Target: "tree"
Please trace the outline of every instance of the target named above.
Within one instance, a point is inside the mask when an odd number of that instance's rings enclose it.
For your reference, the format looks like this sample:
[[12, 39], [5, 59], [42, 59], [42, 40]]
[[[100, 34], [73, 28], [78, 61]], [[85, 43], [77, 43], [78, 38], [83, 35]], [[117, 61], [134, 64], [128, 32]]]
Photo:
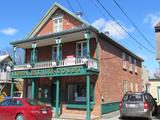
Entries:
[[[24, 62], [24, 54], [25, 56], [24, 52], [25, 53], [23, 49], [22, 48], [18, 48], [16, 49], [15, 58], [15, 63], [18, 64], [23, 64]], [[5, 48], [0, 50], [0, 55], [4, 55], [9, 54], [11, 57], [12, 59], [13, 49], [12, 47], [7, 47]]]

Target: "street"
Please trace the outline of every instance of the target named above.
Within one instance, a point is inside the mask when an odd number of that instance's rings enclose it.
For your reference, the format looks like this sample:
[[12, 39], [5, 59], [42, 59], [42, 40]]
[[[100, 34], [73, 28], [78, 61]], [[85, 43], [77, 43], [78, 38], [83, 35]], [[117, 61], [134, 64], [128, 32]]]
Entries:
[[[142, 118], [124, 118], [126, 119], [122, 118], [124, 119], [119, 118], [120, 116], [119, 111], [118, 111], [116, 112], [115, 112], [105, 115], [102, 116], [101, 120], [146, 120]], [[152, 120], [160, 120], [160, 113], [156, 114], [158, 115], [152, 116]]]

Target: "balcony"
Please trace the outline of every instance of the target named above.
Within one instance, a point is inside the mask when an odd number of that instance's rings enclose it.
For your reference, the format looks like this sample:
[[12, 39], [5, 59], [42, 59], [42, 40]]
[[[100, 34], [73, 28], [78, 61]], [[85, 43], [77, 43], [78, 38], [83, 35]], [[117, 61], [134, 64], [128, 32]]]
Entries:
[[93, 74], [97, 74], [98, 72], [98, 63], [96, 59], [79, 58], [75, 58], [73, 57], [71, 58], [67, 58], [63, 60], [58, 61], [60, 62], [52, 61], [38, 62], [33, 66], [30, 65], [32, 64], [16, 65], [15, 65], [13, 70], [12, 70], [10, 75], [12, 79], [13, 78], [32, 78], [49, 77], [54, 77], [67, 76], [84, 75], [88, 74], [88, 72]]
[[15, 65], [13, 70], [16, 71], [22, 70], [37, 69], [51, 68], [58, 67], [74, 66], [81, 65], [87, 65], [87, 69], [93, 69], [98, 70], [98, 67], [97, 60], [95, 59], [79, 58], [76, 58], [72, 57], [74, 58], [67, 58], [63, 60], [60, 60], [59, 63], [55, 61], [51, 61], [39, 62], [35, 63], [34, 67], [31, 66], [31, 64]]

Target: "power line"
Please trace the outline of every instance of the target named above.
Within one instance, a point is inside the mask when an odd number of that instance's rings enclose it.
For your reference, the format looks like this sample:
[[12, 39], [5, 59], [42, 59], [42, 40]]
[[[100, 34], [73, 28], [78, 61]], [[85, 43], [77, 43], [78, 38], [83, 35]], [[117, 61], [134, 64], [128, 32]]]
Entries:
[[134, 41], [140, 45], [145, 49], [151, 53], [154, 54], [156, 53], [146, 47], [142, 44], [135, 38], [122, 26], [111, 14], [102, 4], [99, 0], [96, 1], [99, 3], [99, 4], [106, 12], [119, 26], [131, 37]]
[[[94, 0], [90, 0], [90, 1], [95, 7], [95, 9], [97, 9], [107, 21], [108, 19], [99, 8], [98, 4], [97, 6], [95, 2], [94, 4]], [[124, 36], [114, 25], [113, 21], [111, 21], [111, 26], [122, 36]]]
[[69, 1], [70, 0], [67, 0], [67, 2], [72, 11], [73, 13], [74, 11], [74, 10], [72, 6]]
[[122, 12], [127, 18], [131, 23], [137, 30], [139, 33], [150, 46], [155, 50], [155, 48], [149, 41], [141, 31], [131, 19], [127, 14], [118, 3], [116, 0], [113, 0], [114, 2]]
[[77, 3], [82, 12], [83, 12], [84, 16], [89, 23], [90, 21], [84, 11], [80, 3], [79, 4], [79, 0], [76, 0]]

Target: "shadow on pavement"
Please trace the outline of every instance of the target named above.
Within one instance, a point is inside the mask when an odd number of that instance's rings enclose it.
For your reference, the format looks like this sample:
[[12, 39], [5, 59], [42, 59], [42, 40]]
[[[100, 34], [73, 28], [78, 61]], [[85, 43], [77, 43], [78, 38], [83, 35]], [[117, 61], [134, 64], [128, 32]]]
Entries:
[[[156, 119], [160, 120], [160, 104], [157, 109], [157, 114], [153, 116], [152, 120], [153, 119], [154, 119], [158, 120]], [[146, 120], [148, 119], [142, 118], [133, 118], [129, 117], [131, 118], [118, 118], [121, 120]]]
[[121, 120], [147, 120], [149, 119], [141, 118], [136, 118], [138, 117], [134, 118], [129, 117], [127, 118], [118, 118]]

